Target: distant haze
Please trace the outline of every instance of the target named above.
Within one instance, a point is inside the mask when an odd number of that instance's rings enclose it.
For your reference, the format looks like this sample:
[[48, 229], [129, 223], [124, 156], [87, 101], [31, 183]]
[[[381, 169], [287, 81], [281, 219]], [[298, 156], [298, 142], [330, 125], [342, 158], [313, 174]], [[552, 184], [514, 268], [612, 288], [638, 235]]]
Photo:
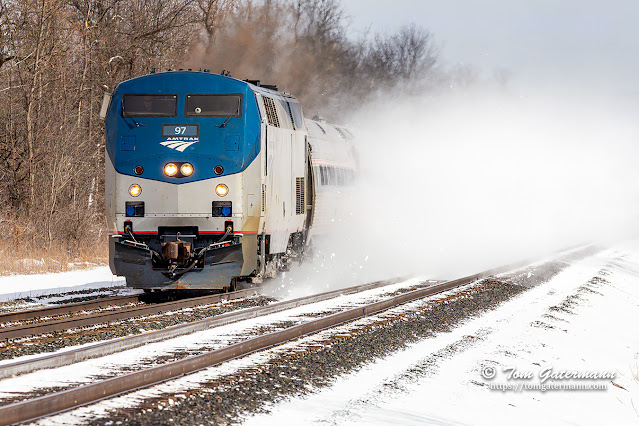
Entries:
[[639, 1], [631, 0], [592, 1], [562, 0], [508, 1], [487, 0], [480, 2], [469, 0], [438, 1], [434, 0], [378, 0], [373, 5], [366, 0], [344, 0], [344, 5], [352, 19], [352, 36], [360, 35], [369, 27], [374, 32], [392, 31], [404, 23], [413, 22], [431, 30], [441, 48], [441, 57], [447, 64], [468, 63], [476, 66], [485, 76], [499, 70], [507, 70], [513, 80], [528, 83], [546, 83], [577, 82], [587, 84], [595, 90], [639, 96]]

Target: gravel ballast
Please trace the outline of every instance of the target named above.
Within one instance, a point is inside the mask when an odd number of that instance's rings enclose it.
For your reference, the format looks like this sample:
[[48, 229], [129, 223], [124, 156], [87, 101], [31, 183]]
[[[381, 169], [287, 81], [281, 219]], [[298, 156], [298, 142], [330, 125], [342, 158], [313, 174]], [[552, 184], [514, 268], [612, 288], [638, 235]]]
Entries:
[[149, 331], [162, 329], [178, 324], [194, 322], [206, 318], [241, 309], [266, 305], [275, 299], [260, 296], [242, 300], [218, 303], [212, 305], [186, 309], [144, 318], [138, 318], [92, 327], [52, 333], [42, 336], [18, 339], [0, 344], [0, 360], [16, 358], [20, 356], [53, 352], [62, 348], [113, 339], [138, 334], [142, 331]]
[[550, 262], [534, 268], [529, 268], [505, 277], [487, 279], [468, 287], [438, 296], [414, 310], [404, 312], [392, 318], [381, 315], [375, 321], [350, 329], [347, 334], [341, 333], [303, 349], [277, 355], [268, 363], [238, 372], [204, 384], [202, 388], [183, 393], [182, 399], [171, 395], [146, 401], [144, 405], [133, 408], [115, 410], [107, 417], [91, 420], [91, 424], [226, 424], [239, 423], [245, 415], [267, 411], [268, 406], [289, 397], [302, 395], [330, 385], [338, 376], [355, 371], [375, 360], [387, 356], [416, 342], [450, 330], [463, 321], [495, 308], [505, 301], [537, 285], [547, 281], [568, 265], [562, 262]]

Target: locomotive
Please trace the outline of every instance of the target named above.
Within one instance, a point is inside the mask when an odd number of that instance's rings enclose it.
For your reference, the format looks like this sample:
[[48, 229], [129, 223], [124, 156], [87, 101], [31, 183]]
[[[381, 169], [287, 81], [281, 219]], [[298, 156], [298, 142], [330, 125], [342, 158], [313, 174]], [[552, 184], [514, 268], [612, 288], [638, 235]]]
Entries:
[[105, 120], [106, 148], [105, 174], [106, 208], [109, 236], [109, 264], [113, 274], [125, 277], [128, 286], [150, 291], [160, 289], [234, 289], [238, 282], [258, 283], [290, 268], [293, 261], [303, 261], [315, 237], [326, 232], [338, 214], [340, 193], [353, 179], [358, 166], [351, 132], [343, 127], [327, 123], [318, 117], [306, 120], [298, 100], [293, 96], [256, 80], [241, 80], [207, 71], [180, 70], [148, 74], [122, 82], [104, 98], [101, 114]]

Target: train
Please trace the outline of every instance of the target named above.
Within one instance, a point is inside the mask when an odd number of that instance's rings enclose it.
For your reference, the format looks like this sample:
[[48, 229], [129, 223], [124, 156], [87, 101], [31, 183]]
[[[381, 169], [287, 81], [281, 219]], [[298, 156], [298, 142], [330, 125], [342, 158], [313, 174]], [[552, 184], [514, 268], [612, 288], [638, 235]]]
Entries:
[[345, 127], [329, 123], [318, 117], [306, 118], [296, 97], [257, 80], [238, 80], [227, 73], [217, 74], [209, 71], [171, 70], [164, 72], [154, 72], [119, 83], [112, 92], [105, 94], [100, 115], [105, 121], [106, 154], [105, 165], [105, 203], [109, 245], [109, 265], [113, 274], [125, 277], [127, 286], [152, 291], [169, 289], [233, 291], [239, 283], [259, 284], [309, 257], [315, 240], [330, 231], [331, 224], [340, 214], [340, 200], [357, 175], [358, 163], [353, 134]]

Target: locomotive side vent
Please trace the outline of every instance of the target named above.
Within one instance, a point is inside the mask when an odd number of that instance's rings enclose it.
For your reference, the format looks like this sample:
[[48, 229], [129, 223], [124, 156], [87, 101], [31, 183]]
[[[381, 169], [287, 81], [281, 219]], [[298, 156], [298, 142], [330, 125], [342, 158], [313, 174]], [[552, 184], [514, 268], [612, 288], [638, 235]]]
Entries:
[[267, 115], [267, 117], [269, 124], [276, 127], [280, 127], [280, 125], [278, 117], [274, 100], [271, 98], [266, 96], [262, 96]]
[[265, 212], [266, 208], [266, 185], [264, 184], [262, 184], [262, 190], [261, 194], [262, 198], [262, 203], [261, 208], [262, 212]]
[[296, 180], [296, 214], [305, 214], [305, 204], [304, 177], [297, 177]]

